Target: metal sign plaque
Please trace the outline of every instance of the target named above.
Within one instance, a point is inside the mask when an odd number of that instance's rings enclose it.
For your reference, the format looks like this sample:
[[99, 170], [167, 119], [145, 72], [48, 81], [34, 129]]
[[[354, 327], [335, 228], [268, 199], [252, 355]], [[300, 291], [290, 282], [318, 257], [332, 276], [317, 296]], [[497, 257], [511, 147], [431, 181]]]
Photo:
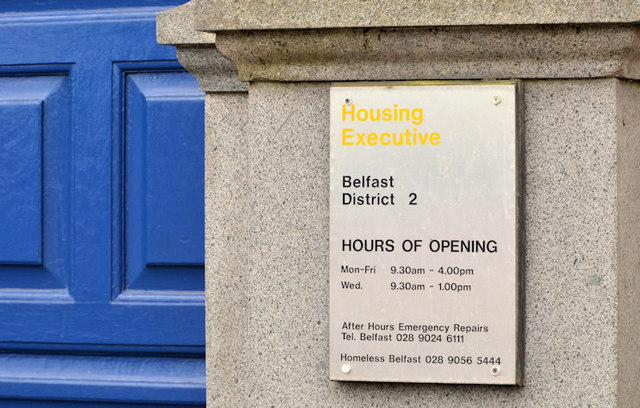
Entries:
[[331, 181], [330, 188], [330, 379], [345, 381], [426, 382], [442, 383], [519, 384], [520, 326], [518, 295], [518, 138], [517, 80], [492, 82], [426, 82], [334, 84], [330, 92]]

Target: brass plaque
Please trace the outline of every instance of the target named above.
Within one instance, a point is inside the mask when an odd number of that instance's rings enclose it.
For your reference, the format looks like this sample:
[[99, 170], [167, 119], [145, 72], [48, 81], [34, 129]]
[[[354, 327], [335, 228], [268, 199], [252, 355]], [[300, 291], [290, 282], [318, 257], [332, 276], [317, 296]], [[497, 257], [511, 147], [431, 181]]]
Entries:
[[515, 384], [520, 383], [519, 248], [518, 199], [518, 81], [488, 82], [420, 82], [333, 84], [330, 93], [331, 180], [330, 190], [330, 379], [344, 381]]

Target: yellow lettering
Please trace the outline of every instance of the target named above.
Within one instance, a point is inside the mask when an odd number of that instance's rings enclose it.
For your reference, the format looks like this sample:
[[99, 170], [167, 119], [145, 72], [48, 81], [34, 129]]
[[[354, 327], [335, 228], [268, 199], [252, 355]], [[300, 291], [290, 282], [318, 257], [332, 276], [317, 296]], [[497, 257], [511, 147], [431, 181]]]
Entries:
[[[355, 128], [342, 129], [342, 146], [349, 146], [357, 145], [368, 146], [374, 146], [379, 145], [388, 146], [393, 145], [400, 146], [405, 145], [409, 146], [420, 145], [424, 146], [428, 144], [435, 146], [441, 144], [441, 137], [439, 133], [420, 133], [418, 128], [409, 129], [407, 128], [402, 132], [392, 132], [379, 133], [375, 132], [367, 133], [357, 133]], [[394, 104], [392, 108], [371, 108], [357, 109], [354, 104], [348, 105], [342, 104], [342, 121], [361, 122], [371, 122], [382, 121], [386, 122], [399, 121], [411, 122], [415, 125], [419, 125], [423, 124], [424, 116], [423, 108], [398, 108], [398, 104]]]
[[353, 142], [348, 142], [347, 139], [352, 139], [354, 134], [346, 132], [353, 132], [353, 129], [343, 129], [342, 132], [342, 145], [347, 146], [353, 145]]
[[346, 115], [350, 114], [351, 116], [351, 121], [355, 121], [355, 105], [350, 105], [351, 110], [349, 111], [345, 110], [347, 109], [346, 105], [343, 104], [342, 107], [342, 120], [343, 122], [346, 121]]
[[420, 108], [415, 108], [417, 109], [413, 109], [411, 114], [412, 118], [412, 123], [416, 125], [418, 125], [422, 124], [423, 120], [423, 110]]

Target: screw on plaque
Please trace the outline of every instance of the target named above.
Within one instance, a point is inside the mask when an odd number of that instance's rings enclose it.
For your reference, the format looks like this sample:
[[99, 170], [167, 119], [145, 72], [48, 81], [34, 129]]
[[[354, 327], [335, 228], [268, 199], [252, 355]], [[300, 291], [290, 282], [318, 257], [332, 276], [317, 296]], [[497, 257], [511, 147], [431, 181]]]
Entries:
[[347, 374], [349, 374], [351, 371], [351, 365], [347, 364], [343, 364], [341, 368], [342, 373]]
[[496, 95], [491, 98], [491, 102], [495, 105], [497, 105], [501, 103], [501, 97]]
[[349, 97], [345, 97], [345, 100], [344, 101], [346, 105], [351, 105], [352, 101], [353, 100]]
[[490, 371], [491, 371], [491, 374], [495, 376], [499, 375], [500, 371], [501, 371], [499, 366], [493, 366]]

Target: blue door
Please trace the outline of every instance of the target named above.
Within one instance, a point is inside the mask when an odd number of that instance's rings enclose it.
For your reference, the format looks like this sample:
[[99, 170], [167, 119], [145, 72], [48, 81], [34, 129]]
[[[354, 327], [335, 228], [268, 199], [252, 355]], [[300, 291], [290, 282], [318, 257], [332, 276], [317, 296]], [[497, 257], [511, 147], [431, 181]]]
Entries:
[[177, 5], [181, 0], [23, 1], [1, 0], [0, 5], [0, 349], [0, 406], [59, 407], [191, 406], [204, 404], [204, 296], [203, 97], [194, 78], [179, 66], [174, 48], [155, 44], [155, 13], [161, 8]]

